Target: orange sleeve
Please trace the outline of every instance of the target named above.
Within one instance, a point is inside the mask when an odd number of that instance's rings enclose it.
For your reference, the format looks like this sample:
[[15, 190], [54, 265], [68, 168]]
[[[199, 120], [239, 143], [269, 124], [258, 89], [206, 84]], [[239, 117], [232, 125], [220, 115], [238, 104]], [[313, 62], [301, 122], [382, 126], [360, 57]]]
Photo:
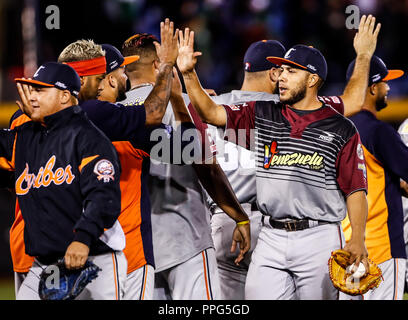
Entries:
[[24, 232], [24, 228], [25, 226], [21, 211], [19, 207], [18, 200], [16, 200], [15, 216], [15, 220], [10, 230], [10, 248], [11, 256], [13, 264], [13, 270], [16, 272], [23, 273], [28, 272], [32, 265], [34, 258], [30, 256], [25, 253]]

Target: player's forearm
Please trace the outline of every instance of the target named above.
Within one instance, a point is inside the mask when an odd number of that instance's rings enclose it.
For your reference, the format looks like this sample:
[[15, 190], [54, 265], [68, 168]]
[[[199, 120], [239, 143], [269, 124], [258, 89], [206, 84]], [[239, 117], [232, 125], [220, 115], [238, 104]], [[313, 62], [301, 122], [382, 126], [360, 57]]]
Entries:
[[159, 72], [157, 76], [155, 84], [152, 91], [146, 99], [144, 104], [145, 108], [146, 116], [146, 121], [145, 123], [147, 126], [158, 125], [162, 122], [162, 119], [165, 113], [170, 97], [172, 76], [172, 71], [173, 65], [169, 63], [163, 64], [160, 65]]
[[400, 180], [400, 185], [402, 197], [403, 196], [407, 198], [408, 198], [408, 185], [404, 180]]
[[368, 80], [371, 56], [367, 54], [361, 54], [357, 56], [355, 66], [351, 77], [349, 80], [341, 97], [343, 101], [344, 105], [344, 115], [349, 117], [357, 113], [362, 109], [365, 99], [368, 86]]
[[225, 174], [219, 165], [215, 162], [211, 164], [194, 164], [193, 166], [201, 183], [210, 196], [223, 211], [236, 222], [249, 220], [247, 215], [239, 203]]
[[351, 240], [349, 241], [363, 241], [364, 243], [365, 237], [365, 233], [367, 216], [368, 212], [368, 206], [365, 191], [357, 191], [347, 197], [347, 209], [352, 231]]
[[225, 126], [226, 120], [220, 117], [220, 108], [224, 108], [216, 104], [202, 87], [194, 69], [192, 72], [182, 73], [186, 89], [192, 104], [197, 111], [199, 115], [203, 121], [217, 126]]
[[183, 97], [180, 95], [171, 95], [170, 100], [175, 118], [176, 121], [183, 122], [192, 122], [191, 116], [190, 115], [185, 104]]

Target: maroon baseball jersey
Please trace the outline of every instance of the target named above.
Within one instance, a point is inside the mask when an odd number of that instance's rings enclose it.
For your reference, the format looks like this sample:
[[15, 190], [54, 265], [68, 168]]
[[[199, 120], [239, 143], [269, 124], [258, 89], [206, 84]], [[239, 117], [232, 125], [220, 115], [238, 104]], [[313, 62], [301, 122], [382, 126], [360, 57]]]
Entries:
[[245, 148], [250, 148], [251, 140], [251, 130], [255, 130], [255, 145], [257, 173], [256, 172], [257, 200], [258, 206], [263, 213], [271, 216], [275, 219], [285, 219], [289, 218], [302, 219], [306, 218], [331, 222], [338, 222], [344, 220], [346, 213], [345, 197], [359, 190], [366, 190], [366, 173], [364, 156], [358, 132], [352, 122], [340, 114], [345, 110], [340, 98], [336, 101], [335, 97], [322, 97], [322, 107], [312, 111], [300, 111], [283, 104], [270, 101], [249, 102], [243, 105], [224, 106], [227, 116], [226, 130], [238, 135], [240, 130], [245, 130], [246, 134]]

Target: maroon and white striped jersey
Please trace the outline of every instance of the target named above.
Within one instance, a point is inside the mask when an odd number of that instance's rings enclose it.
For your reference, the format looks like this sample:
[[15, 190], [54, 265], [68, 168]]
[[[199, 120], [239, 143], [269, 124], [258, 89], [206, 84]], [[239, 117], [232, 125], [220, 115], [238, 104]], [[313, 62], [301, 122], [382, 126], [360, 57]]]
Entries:
[[251, 148], [251, 131], [255, 129], [256, 175], [257, 204], [262, 213], [269, 215], [276, 219], [311, 219], [332, 222], [342, 221], [346, 215], [345, 197], [358, 190], [366, 190], [365, 161], [358, 132], [353, 124], [341, 114], [344, 109], [342, 102], [335, 103], [332, 97], [322, 97], [322, 108], [309, 112], [300, 112], [285, 105], [271, 101], [248, 102], [243, 105], [224, 105], [227, 115], [226, 131], [238, 135], [238, 130], [246, 130], [245, 148]]

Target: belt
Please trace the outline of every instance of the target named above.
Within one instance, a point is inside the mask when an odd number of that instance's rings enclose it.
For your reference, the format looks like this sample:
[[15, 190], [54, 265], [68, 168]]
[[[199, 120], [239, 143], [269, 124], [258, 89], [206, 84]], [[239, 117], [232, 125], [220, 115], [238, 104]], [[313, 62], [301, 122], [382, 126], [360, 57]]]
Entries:
[[328, 224], [331, 222], [324, 221], [320, 221], [307, 219], [297, 220], [283, 221], [273, 220], [271, 216], [269, 218], [264, 215], [263, 217], [262, 215], [262, 223], [264, 224], [266, 219], [269, 223], [272, 228], [281, 229], [288, 231], [298, 231], [306, 229], [320, 225]]

